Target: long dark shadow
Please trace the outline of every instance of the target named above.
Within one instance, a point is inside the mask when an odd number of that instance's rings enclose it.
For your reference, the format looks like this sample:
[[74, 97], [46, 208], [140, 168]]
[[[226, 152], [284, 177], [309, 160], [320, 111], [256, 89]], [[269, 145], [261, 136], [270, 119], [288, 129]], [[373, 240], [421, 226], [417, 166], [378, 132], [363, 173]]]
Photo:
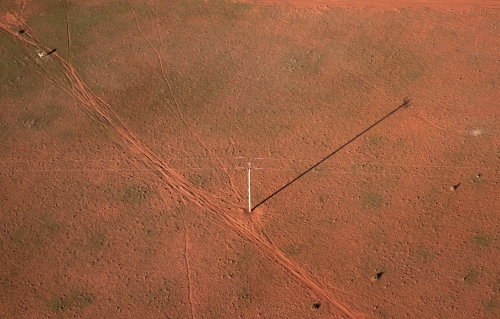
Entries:
[[403, 99], [403, 103], [367, 128], [338, 148], [302, 173], [282, 187], [260, 202], [253, 207], [252, 210], [256, 208], [264, 203], [279, 193], [302, 177], [321, 164], [327, 160], [341, 150], [376, 126], [399, 110], [403, 108], [407, 107], [411, 105], [411, 100], [407, 98]]

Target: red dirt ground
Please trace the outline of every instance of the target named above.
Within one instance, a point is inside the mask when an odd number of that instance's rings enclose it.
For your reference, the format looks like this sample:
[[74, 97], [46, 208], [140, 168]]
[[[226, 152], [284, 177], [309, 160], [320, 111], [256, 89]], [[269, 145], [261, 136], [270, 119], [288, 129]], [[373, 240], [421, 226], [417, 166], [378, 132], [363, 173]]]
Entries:
[[244, 0], [239, 2], [253, 3], [274, 4], [290, 4], [299, 8], [370, 8], [378, 11], [397, 10], [403, 8], [414, 8], [423, 9], [428, 8], [454, 10], [458, 10], [460, 11], [474, 9], [500, 9], [500, 1], [482, 0], [457, 0], [439, 1], [417, 0], [401, 0], [397, 1], [391, 0], [374, 1], [364, 0], [359, 1], [347, 0]]
[[[497, 96], [500, 89], [500, 15], [498, 1], [452, 1], [428, 4], [423, 1], [379, 2], [316, 1], [290, 4], [229, 2], [224, 0], [142, 1], [9, 1], [0, 2], [0, 318], [498, 318], [500, 314], [500, 184], [500, 108]], [[253, 214], [246, 213], [247, 162], [252, 161]]]

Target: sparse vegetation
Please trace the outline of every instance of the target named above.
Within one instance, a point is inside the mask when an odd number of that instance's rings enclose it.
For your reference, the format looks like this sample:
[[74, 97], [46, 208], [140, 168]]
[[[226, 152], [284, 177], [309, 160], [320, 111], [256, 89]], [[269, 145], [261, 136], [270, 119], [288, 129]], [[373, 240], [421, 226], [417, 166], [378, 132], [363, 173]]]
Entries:
[[21, 114], [18, 120], [19, 125], [26, 129], [43, 130], [50, 126], [52, 122], [60, 116], [61, 112], [61, 108], [57, 105], [52, 105], [48, 105], [39, 112], [33, 112], [25, 113]]
[[477, 282], [481, 275], [479, 272], [473, 269], [470, 269], [462, 278], [462, 280], [465, 284], [470, 285], [474, 284]]
[[207, 186], [208, 182], [208, 178], [206, 176], [199, 174], [191, 174], [188, 179], [191, 184], [197, 187], [203, 187]]
[[[304, 318], [318, 316], [402, 318], [406, 316], [495, 317], [499, 310], [497, 219], [497, 150], [491, 147], [499, 120], [492, 112], [496, 99], [493, 83], [498, 82], [497, 44], [493, 35], [499, 28], [497, 10], [473, 10], [466, 14], [429, 9], [407, 9], [387, 12], [334, 8], [316, 11], [281, 5], [244, 4], [231, 0], [111, 1], [22, 1], [8, 0], [0, 6], [0, 190], [0, 249], [6, 262], [0, 280], [0, 318], [28, 317], [34, 313], [56, 318], [97, 317], [161, 317], [167, 314], [181, 318], [288, 317]], [[254, 214], [245, 213], [246, 177], [243, 157], [261, 157], [252, 176]], [[407, 94], [412, 94], [415, 104], [390, 114]], [[475, 138], [467, 135], [476, 127], [482, 129]], [[449, 187], [460, 183], [461, 187], [450, 193]], [[37, 54], [57, 48], [52, 55]]]
[[360, 200], [361, 204], [366, 208], [374, 209], [378, 208], [382, 205], [384, 201], [382, 196], [380, 194], [376, 193], [365, 193], [361, 195]]
[[297, 245], [291, 244], [286, 246], [281, 250], [286, 254], [284, 255], [291, 256], [296, 256], [300, 254], [300, 249]]
[[136, 185], [132, 185], [134, 186], [127, 187], [124, 191], [121, 198], [123, 202], [135, 204], [139, 204], [145, 201], [148, 195], [149, 191], [147, 187], [140, 186]]
[[434, 259], [435, 257], [434, 253], [431, 250], [427, 249], [423, 249], [417, 252], [417, 257], [421, 262], [426, 263]]
[[492, 237], [486, 234], [477, 234], [472, 237], [472, 242], [476, 245], [485, 247], [490, 246], [493, 240]]
[[239, 291], [238, 296], [239, 299], [243, 300], [247, 300], [251, 299], [251, 297], [247, 290], [248, 289], [243, 288], [243, 289]]
[[149, 238], [153, 238], [157, 235], [156, 234], [154, 230], [149, 228], [145, 228], [144, 230], [144, 234]]
[[284, 54], [283, 58], [283, 62], [284, 68], [292, 74], [296, 76], [302, 76], [316, 74], [320, 73], [322, 59], [322, 55], [314, 50], [306, 49], [299, 47], [294, 47]]
[[54, 235], [60, 230], [61, 226], [59, 223], [52, 218], [48, 216], [47, 216], [42, 219], [42, 226], [47, 232], [50, 236], [53, 236]]
[[101, 232], [93, 232], [90, 237], [89, 240], [89, 245], [90, 249], [94, 251], [98, 251], [102, 249], [105, 243], [105, 234]]
[[92, 293], [82, 292], [80, 293], [74, 293], [68, 296], [59, 296], [55, 297], [48, 302], [48, 306], [50, 310], [57, 313], [62, 312], [69, 310], [73, 308], [82, 308], [86, 306], [91, 305], [94, 301], [95, 297]]
[[499, 307], [499, 304], [497, 300], [495, 299], [491, 299], [489, 300], [488, 300], [483, 303], [484, 309], [487, 313], [492, 313], [498, 311]]

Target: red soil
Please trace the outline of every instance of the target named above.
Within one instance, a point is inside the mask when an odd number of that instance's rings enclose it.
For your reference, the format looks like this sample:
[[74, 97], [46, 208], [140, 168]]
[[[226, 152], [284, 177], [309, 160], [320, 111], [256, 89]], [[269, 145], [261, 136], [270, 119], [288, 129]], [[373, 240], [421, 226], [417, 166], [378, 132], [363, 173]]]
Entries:
[[[324, 12], [282, 5], [248, 5], [226, 1], [121, 1], [53, 2], [46, 0], [33, 5], [12, 0], [0, 6], [0, 62], [5, 70], [0, 77], [0, 196], [1, 214], [0, 317], [15, 318], [73, 317], [78, 318], [150, 317], [185, 318], [388, 318], [494, 318], [500, 315], [499, 193], [500, 117], [497, 99], [500, 78], [498, 5], [491, 1], [466, 2], [460, 1], [431, 7], [465, 10], [459, 13], [425, 8], [424, 2], [413, 1], [397, 12], [386, 2], [374, 9], [342, 8], [347, 2], [318, 1], [313, 4], [329, 6]], [[252, 161], [253, 212], [246, 212], [246, 161]]]
[[274, 4], [289, 4], [301, 8], [370, 8], [382, 11], [393, 10], [403, 8], [429, 8], [448, 9], [460, 11], [472, 9], [500, 9], [500, 1], [476, 0], [478, 1], [464, 0], [434, 1], [422, 0], [379, 1], [364, 1], [342, 0], [244, 0], [239, 2], [253, 3]]

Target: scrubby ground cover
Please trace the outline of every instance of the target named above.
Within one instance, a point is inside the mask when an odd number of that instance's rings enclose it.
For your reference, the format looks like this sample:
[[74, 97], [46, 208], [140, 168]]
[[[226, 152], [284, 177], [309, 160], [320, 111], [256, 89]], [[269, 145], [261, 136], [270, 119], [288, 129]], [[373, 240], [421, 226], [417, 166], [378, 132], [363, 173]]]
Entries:
[[[499, 112], [497, 94], [500, 79], [498, 10], [448, 11], [422, 8], [393, 11], [335, 8], [321, 11], [282, 6], [220, 1], [38, 1], [34, 3], [11, 0], [0, 3], [0, 202], [1, 218], [0, 317], [25, 318], [61, 317], [90, 318], [96, 317], [243, 318], [417, 317], [494, 318], [500, 314], [499, 265]], [[249, 159], [253, 164], [252, 191], [256, 212], [246, 214], [246, 166]], [[275, 195], [269, 196], [382, 118], [381, 122]], [[408, 98], [412, 104], [383, 119]]]

